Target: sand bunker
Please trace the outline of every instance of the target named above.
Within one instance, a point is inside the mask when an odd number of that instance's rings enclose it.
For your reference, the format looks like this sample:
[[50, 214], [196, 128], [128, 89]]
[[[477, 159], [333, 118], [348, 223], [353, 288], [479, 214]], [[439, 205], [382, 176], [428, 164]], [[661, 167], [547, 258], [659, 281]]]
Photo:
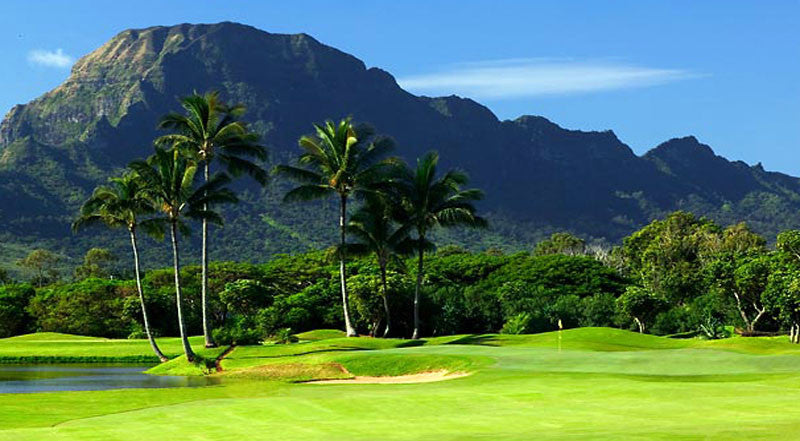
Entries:
[[433, 382], [446, 380], [463, 377], [469, 375], [469, 373], [461, 372], [451, 372], [444, 370], [434, 371], [408, 375], [394, 376], [357, 376], [347, 379], [320, 380], [307, 382], [314, 384], [397, 384], [420, 383]]

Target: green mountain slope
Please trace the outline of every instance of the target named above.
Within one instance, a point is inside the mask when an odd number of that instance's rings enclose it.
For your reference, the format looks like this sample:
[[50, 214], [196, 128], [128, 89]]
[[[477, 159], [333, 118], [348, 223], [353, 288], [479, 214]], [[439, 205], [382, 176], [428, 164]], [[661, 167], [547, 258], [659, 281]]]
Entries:
[[[78, 206], [96, 184], [132, 160], [149, 154], [158, 117], [179, 107], [175, 98], [196, 91], [219, 89], [227, 100], [248, 105], [247, 117], [271, 151], [271, 162], [286, 161], [295, 154], [297, 137], [310, 131], [312, 122], [351, 116], [396, 139], [399, 155], [411, 160], [429, 149], [439, 149], [446, 166], [459, 166], [471, 174], [474, 184], [486, 190], [487, 198], [481, 209], [493, 220], [494, 229], [484, 233], [453, 232], [445, 239], [475, 247], [529, 248], [534, 240], [555, 229], [570, 229], [582, 235], [614, 241], [659, 215], [680, 208], [693, 210], [727, 223], [746, 219], [765, 235], [798, 224], [800, 205], [799, 179], [723, 159], [693, 138], [673, 139], [639, 158], [611, 132], [584, 132], [564, 129], [542, 117], [524, 116], [512, 121], [500, 121], [485, 107], [469, 99], [454, 97], [418, 97], [401, 89], [390, 74], [304, 35], [272, 34], [233, 22], [208, 25], [182, 25], [124, 31], [74, 65], [70, 77], [60, 86], [25, 105], [14, 106], [0, 125], [0, 262], [10, 260], [34, 245], [46, 245], [74, 257], [93, 244], [114, 245], [113, 236], [98, 232], [73, 237], [67, 227]], [[242, 181], [246, 202], [231, 211], [222, 239], [212, 253], [213, 258], [264, 259], [272, 253], [292, 251], [330, 243], [335, 216], [329, 204], [290, 206], [279, 204], [280, 182], [265, 192]], [[161, 248], [153, 248], [151, 258], [161, 259]]]

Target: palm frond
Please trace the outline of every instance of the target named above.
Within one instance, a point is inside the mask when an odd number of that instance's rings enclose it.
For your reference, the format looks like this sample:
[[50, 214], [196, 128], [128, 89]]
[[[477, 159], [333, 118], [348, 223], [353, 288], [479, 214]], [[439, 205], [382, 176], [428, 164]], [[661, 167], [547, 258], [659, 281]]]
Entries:
[[307, 169], [285, 165], [279, 165], [274, 168], [275, 173], [289, 178], [297, 182], [308, 184], [317, 184], [323, 182], [323, 177], [318, 173]]
[[284, 195], [284, 202], [307, 201], [329, 197], [333, 193], [333, 189], [329, 186], [325, 185], [303, 185], [295, 188]]

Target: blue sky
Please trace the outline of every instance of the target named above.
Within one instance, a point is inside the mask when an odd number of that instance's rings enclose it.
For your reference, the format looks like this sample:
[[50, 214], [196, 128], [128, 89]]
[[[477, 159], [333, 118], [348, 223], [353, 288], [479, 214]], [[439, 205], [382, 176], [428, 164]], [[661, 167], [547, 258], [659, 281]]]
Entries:
[[0, 111], [5, 112], [14, 104], [27, 102], [59, 84], [68, 76], [70, 64], [124, 29], [189, 22], [238, 21], [271, 32], [303, 32], [392, 73], [407, 90], [428, 95], [458, 94], [471, 97], [491, 108], [502, 120], [525, 114], [542, 115], [569, 129], [612, 130], [639, 154], [670, 138], [692, 134], [729, 159], [740, 159], [752, 164], [761, 161], [767, 169], [800, 175], [800, 17], [800, 0], [746, 1], [475, 1], [233, 1], [4, 1], [0, 24]]

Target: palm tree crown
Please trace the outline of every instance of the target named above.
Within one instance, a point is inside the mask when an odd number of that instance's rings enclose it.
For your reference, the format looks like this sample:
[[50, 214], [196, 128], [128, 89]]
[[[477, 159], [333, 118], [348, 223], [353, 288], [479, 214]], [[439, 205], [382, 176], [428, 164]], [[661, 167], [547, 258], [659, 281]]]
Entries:
[[157, 219], [163, 222], [176, 223], [183, 233], [190, 231], [182, 218], [186, 217], [200, 220], [205, 219], [214, 223], [223, 224], [222, 217], [216, 212], [205, 207], [217, 203], [234, 203], [238, 200], [233, 192], [224, 186], [230, 182], [230, 178], [225, 174], [216, 174], [200, 187], [195, 186], [196, 164], [176, 150], [172, 151], [156, 148], [155, 154], [146, 161], [135, 161], [129, 166], [139, 174], [145, 186], [147, 195], [157, 209], [163, 216]]
[[364, 254], [371, 253], [375, 255], [379, 263], [388, 264], [394, 257], [408, 253], [412, 250], [409, 235], [413, 228], [411, 224], [400, 225], [393, 221], [392, 214], [392, 207], [384, 195], [375, 194], [367, 196], [364, 204], [354, 213], [347, 227], [347, 232], [357, 240], [353, 243], [348, 243], [347, 251], [356, 254]]
[[136, 229], [139, 223], [139, 216], [155, 213], [155, 210], [151, 202], [146, 196], [142, 179], [135, 173], [128, 173], [123, 176], [109, 179], [109, 185], [98, 186], [94, 191], [91, 197], [82, 205], [78, 219], [73, 224], [73, 229], [77, 230], [86, 226], [97, 224], [102, 224], [112, 228], [124, 227], [130, 231]]
[[393, 144], [389, 138], [374, 136], [371, 129], [365, 126], [355, 127], [350, 119], [345, 119], [336, 124], [329, 120], [322, 125], [314, 124], [316, 135], [300, 137], [299, 145], [303, 151], [298, 160], [300, 167], [281, 165], [275, 168], [277, 172], [302, 184], [285, 195], [285, 201], [301, 201], [327, 197], [334, 194], [346, 197], [353, 193], [368, 190], [371, 184], [378, 182], [384, 178], [388, 167], [397, 162], [396, 158], [385, 158], [393, 148]]
[[267, 179], [267, 173], [258, 165], [248, 159], [266, 160], [266, 149], [257, 143], [258, 135], [249, 131], [246, 124], [239, 120], [246, 108], [242, 105], [228, 106], [221, 101], [217, 92], [211, 92], [204, 95], [194, 94], [180, 100], [186, 114], [171, 113], [162, 118], [158, 127], [175, 132], [159, 137], [155, 143], [160, 146], [179, 149], [189, 157], [207, 165], [216, 160], [223, 164], [231, 175], [238, 176], [243, 173], [247, 174], [263, 185]]
[[423, 238], [432, 229], [438, 226], [449, 227], [458, 226], [483, 227], [487, 225], [485, 219], [476, 215], [476, 209], [473, 202], [483, 199], [483, 191], [476, 189], [461, 190], [462, 186], [467, 184], [469, 180], [467, 174], [458, 170], [450, 170], [437, 179], [437, 170], [439, 155], [435, 152], [429, 152], [417, 161], [416, 169], [406, 168], [402, 169], [392, 184], [402, 197], [404, 209], [403, 215], [405, 222], [412, 224]]

